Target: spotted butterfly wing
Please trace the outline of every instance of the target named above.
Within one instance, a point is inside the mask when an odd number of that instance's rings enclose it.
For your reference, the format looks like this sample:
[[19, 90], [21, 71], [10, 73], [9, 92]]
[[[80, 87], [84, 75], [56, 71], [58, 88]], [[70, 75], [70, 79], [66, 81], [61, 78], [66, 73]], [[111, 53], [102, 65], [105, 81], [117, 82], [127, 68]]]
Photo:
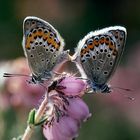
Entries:
[[104, 28], [104, 29], [93, 32], [91, 32], [82, 39], [79, 43], [74, 56], [75, 59], [78, 63], [78, 67], [80, 67], [80, 70], [84, 72], [89, 80], [89, 83], [94, 92], [101, 92], [103, 93], [110, 92], [110, 89], [106, 83], [107, 83], [111, 76], [114, 72], [122, 54], [124, 49], [126, 38], [127, 33], [125, 28], [120, 26], [116, 26], [114, 27]]
[[58, 60], [63, 51], [64, 43], [63, 39], [62, 38], [55, 28], [47, 22], [39, 18], [35, 17], [26, 17], [23, 23], [23, 48], [25, 52], [25, 54], [28, 60], [28, 63], [32, 72], [33, 76], [33, 80], [34, 79], [36, 83], [36, 81], [41, 82], [44, 80], [51, 78], [52, 74], [52, 70], [56, 65], [58, 62]]

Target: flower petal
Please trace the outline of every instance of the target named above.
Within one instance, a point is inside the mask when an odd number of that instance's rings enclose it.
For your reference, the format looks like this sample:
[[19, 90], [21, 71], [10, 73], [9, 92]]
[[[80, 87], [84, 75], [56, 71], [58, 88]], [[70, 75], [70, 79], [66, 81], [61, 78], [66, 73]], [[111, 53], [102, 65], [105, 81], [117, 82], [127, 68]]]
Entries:
[[78, 134], [78, 130], [79, 126], [78, 128], [78, 122], [74, 119], [70, 117], [66, 116], [65, 116], [63, 117], [62, 117], [59, 123], [59, 130], [61, 134], [66, 136], [69, 137], [73, 138], [77, 136]]
[[89, 111], [89, 108], [88, 107], [82, 99], [78, 98], [71, 98], [69, 101], [69, 105], [67, 109], [69, 115], [73, 118], [80, 121], [84, 121], [88, 119], [91, 115]]
[[56, 121], [53, 125], [53, 126], [48, 127], [46, 124], [45, 127], [43, 129], [43, 133], [45, 137], [46, 138], [48, 139], [46, 140], [70, 140], [70, 137], [68, 137], [64, 134], [61, 133], [60, 130], [61, 129], [58, 123]]
[[79, 79], [78, 79], [75, 77], [67, 77], [63, 79], [59, 84], [59, 86], [62, 86], [66, 88], [62, 89], [61, 89], [63, 93], [64, 91], [65, 95], [73, 96], [80, 95], [82, 91], [83, 93], [84, 91], [85, 90], [87, 85], [86, 84], [83, 80]]
[[52, 127], [48, 127], [46, 124], [43, 129], [43, 133], [46, 139], [51, 140], [53, 140], [54, 136], [52, 132]]

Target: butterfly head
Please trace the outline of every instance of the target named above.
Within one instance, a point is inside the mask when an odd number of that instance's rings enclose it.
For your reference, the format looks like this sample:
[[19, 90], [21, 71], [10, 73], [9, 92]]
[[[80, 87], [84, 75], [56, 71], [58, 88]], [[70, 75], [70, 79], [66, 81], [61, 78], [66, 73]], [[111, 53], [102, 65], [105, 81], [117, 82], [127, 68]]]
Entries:
[[102, 93], [106, 94], [111, 92], [111, 88], [110, 85], [106, 84], [98, 84], [89, 80], [88, 83], [90, 87], [90, 91], [91, 89], [90, 93], [92, 90], [92, 93]]

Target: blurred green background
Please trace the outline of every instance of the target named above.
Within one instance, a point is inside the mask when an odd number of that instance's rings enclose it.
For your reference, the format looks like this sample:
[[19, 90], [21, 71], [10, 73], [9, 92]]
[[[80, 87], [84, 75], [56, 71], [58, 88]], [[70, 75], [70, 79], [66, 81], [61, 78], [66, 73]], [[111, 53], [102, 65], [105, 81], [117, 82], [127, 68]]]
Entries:
[[[47, 21], [53, 25], [59, 32], [64, 39], [66, 43], [66, 49], [70, 49], [72, 54], [79, 40], [85, 36], [88, 32], [110, 26], [121, 25], [127, 28], [128, 35], [127, 39], [126, 48], [123, 57], [121, 61], [121, 68], [130, 69], [134, 69], [139, 71], [139, 67], [135, 67], [138, 63], [140, 59], [136, 58], [132, 59], [137, 51], [139, 57], [140, 53], [140, 7], [140, 0], [113, 0], [115, 1], [109, 0], [104, 1], [100, 0], [72, 0], [70, 1], [62, 0], [2, 0], [0, 2], [0, 58], [1, 62], [9, 60], [15, 59], [24, 55], [21, 43], [22, 41], [22, 22], [26, 16], [36, 16], [41, 18]], [[140, 100], [138, 99], [140, 92], [137, 88], [137, 95], [133, 96], [136, 97], [136, 101], [130, 101], [122, 96], [112, 100], [112, 95], [86, 95], [85, 100], [88, 104], [93, 115], [87, 122], [82, 124], [77, 140], [140, 140]], [[23, 133], [26, 126], [27, 115], [29, 110], [25, 108], [22, 110], [16, 109], [11, 106], [3, 110], [0, 109], [0, 140], [8, 140]], [[42, 133], [41, 129], [37, 129], [36, 133], [32, 139], [36, 140], [43, 139]], [[132, 60], [137, 63], [133, 67], [133, 62], [129, 63]], [[136, 78], [140, 77], [139, 72], [136, 73]], [[129, 88], [129, 85], [126, 81], [125, 87]], [[139, 84], [140, 80], [137, 79], [135, 83]], [[120, 86], [122, 85], [118, 82], [115, 82]], [[19, 115], [20, 113], [25, 115]], [[121, 77], [119, 77], [121, 82]], [[132, 70], [132, 74], [134, 73]]]
[[130, 44], [136, 43], [139, 39], [140, 29], [139, 31], [140, 25], [140, 14], [139, 7], [140, 3], [139, 0], [129, 1], [131, 0], [126, 0], [120, 1], [122, 0], [113, 1], [109, 0], [105, 1], [97, 0], [79, 0], [75, 1], [73, 0], [69, 1], [63, 0], [47, 0], [35, 1], [31, 0], [27, 1], [27, 0], [22, 1], [14, 0], [10, 1], [6, 0], [1, 0], [0, 9], [1, 10], [0, 15], [0, 25], [1, 35], [0, 39], [1, 45], [0, 58], [3, 59], [14, 58], [18, 56], [23, 56], [23, 50], [21, 49], [22, 33], [22, 25], [23, 19], [27, 16], [37, 16], [44, 19], [50, 23], [58, 30], [65, 40], [67, 49], [71, 49], [72, 52], [77, 44], [79, 40], [92, 30], [100, 29], [104, 27], [116, 25], [122, 25], [126, 27], [128, 31], [127, 48], [125, 55], [129, 52], [131, 53], [132, 49]]

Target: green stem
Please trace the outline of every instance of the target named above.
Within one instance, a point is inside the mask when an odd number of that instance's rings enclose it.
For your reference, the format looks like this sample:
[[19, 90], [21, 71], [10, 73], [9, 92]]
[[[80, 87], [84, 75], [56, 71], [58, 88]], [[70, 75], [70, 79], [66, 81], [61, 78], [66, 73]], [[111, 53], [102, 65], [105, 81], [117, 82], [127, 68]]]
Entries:
[[[48, 103], [48, 100], [47, 95], [46, 95], [43, 101], [39, 107], [39, 108], [36, 113], [35, 118], [35, 125], [36, 123], [37, 125], [38, 121], [39, 123], [42, 118], [46, 110], [46, 107]], [[34, 125], [30, 126], [29, 123], [23, 135], [22, 140], [28, 140], [31, 138], [33, 131], [34, 133], [35, 126]]]

